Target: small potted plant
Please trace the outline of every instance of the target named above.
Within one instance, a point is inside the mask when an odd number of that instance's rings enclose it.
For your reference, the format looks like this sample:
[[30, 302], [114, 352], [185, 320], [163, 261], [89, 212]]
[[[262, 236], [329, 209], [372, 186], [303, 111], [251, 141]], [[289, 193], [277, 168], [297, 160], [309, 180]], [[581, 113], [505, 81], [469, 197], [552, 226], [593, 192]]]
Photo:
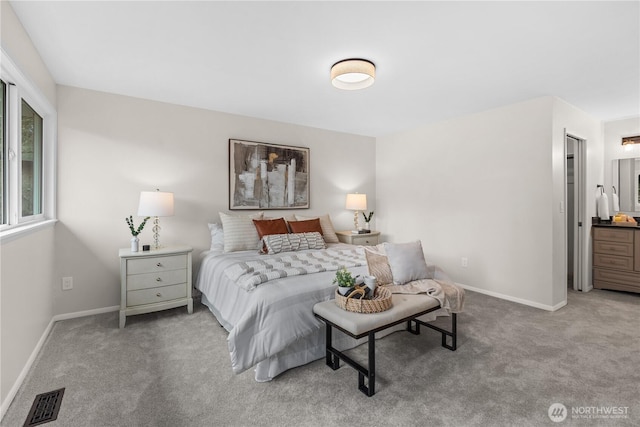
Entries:
[[366, 215], [363, 211], [362, 214], [363, 215], [365, 222], [365, 228], [366, 230], [370, 230], [370, 222], [374, 213], [373, 211], [372, 211], [367, 214]]
[[147, 221], [151, 217], [145, 217], [141, 224], [136, 229], [131, 215], [125, 219], [130, 229], [132, 235], [131, 244], [131, 252], [138, 252], [139, 248], [139, 238], [137, 237], [142, 231]]
[[333, 284], [338, 284], [338, 290], [341, 295], [345, 295], [349, 292], [350, 288], [354, 287], [356, 280], [348, 270], [344, 266], [337, 270], [336, 275], [333, 281]]

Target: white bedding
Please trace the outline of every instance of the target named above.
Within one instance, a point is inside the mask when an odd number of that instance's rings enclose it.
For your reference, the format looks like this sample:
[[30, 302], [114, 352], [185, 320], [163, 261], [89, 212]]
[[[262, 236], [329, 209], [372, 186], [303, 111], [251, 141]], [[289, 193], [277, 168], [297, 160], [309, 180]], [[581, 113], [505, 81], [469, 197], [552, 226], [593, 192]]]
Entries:
[[[257, 258], [274, 257], [278, 255], [258, 255], [255, 250], [220, 254], [212, 251], [203, 258], [196, 284], [203, 295], [202, 302], [207, 305], [223, 327], [229, 332], [228, 343], [233, 372], [240, 373], [254, 366], [256, 381], [268, 381], [287, 369], [305, 364], [325, 356], [324, 325], [314, 317], [312, 308], [315, 303], [333, 298], [336, 287], [332, 282], [335, 275], [333, 271], [276, 279], [261, 284], [251, 291], [247, 291], [231, 281], [224, 273], [225, 268], [238, 262]], [[357, 341], [337, 333], [335, 337], [343, 348], [357, 346]], [[366, 266], [349, 268], [355, 274], [367, 274]], [[334, 249], [353, 249], [351, 245], [339, 244], [327, 245]]]
[[[235, 284], [224, 272], [226, 268], [239, 262], [259, 258], [276, 257], [280, 255], [260, 255], [255, 251], [224, 253], [211, 251], [204, 256], [195, 286], [203, 293], [202, 302], [207, 305], [222, 326], [229, 332], [228, 343], [232, 368], [236, 374], [255, 366], [255, 380], [268, 381], [288, 369], [325, 357], [324, 325], [313, 316], [313, 304], [333, 298], [336, 287], [332, 282], [336, 271], [329, 271], [270, 280], [248, 291]], [[334, 346], [345, 350], [356, 346], [364, 340], [357, 341], [343, 334], [334, 334]], [[348, 268], [354, 274], [367, 274], [367, 265]], [[327, 245], [332, 249], [353, 249], [354, 246], [339, 243]], [[382, 336], [394, 331], [404, 329], [404, 324], [378, 334]]]

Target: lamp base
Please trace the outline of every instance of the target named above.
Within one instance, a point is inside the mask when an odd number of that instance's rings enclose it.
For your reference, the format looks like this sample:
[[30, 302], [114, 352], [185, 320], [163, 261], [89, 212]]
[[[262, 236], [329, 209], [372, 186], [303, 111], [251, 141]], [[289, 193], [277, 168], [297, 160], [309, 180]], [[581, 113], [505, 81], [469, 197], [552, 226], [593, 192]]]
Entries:
[[159, 242], [159, 230], [160, 232], [161, 228], [159, 225], [159, 218], [160, 217], [156, 216], [153, 223], [154, 225], [152, 229], [152, 230], [154, 234], [154, 240], [153, 249], [160, 249], [161, 247], [160, 243]]

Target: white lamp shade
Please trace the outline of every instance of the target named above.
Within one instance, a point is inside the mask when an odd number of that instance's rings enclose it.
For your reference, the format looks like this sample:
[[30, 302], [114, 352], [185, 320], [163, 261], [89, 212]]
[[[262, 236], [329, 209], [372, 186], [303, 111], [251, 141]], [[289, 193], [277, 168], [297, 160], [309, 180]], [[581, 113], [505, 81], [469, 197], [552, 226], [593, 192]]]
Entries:
[[367, 209], [366, 194], [360, 194], [357, 193], [353, 194], [347, 194], [346, 203], [346, 209], [351, 210], [359, 211], [363, 211]]
[[174, 196], [172, 192], [149, 191], [141, 191], [138, 212], [138, 216], [174, 216]]

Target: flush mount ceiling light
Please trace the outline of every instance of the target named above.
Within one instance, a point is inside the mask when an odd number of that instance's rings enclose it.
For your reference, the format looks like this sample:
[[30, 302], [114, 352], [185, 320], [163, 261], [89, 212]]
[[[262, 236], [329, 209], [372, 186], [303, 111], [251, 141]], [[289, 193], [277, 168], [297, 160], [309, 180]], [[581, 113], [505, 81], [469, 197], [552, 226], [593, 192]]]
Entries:
[[340, 89], [349, 90], [353, 90], [362, 89], [370, 86], [374, 83], [375, 77], [375, 65], [370, 61], [362, 59], [347, 59], [335, 63], [331, 68], [331, 79], [333, 86]]

